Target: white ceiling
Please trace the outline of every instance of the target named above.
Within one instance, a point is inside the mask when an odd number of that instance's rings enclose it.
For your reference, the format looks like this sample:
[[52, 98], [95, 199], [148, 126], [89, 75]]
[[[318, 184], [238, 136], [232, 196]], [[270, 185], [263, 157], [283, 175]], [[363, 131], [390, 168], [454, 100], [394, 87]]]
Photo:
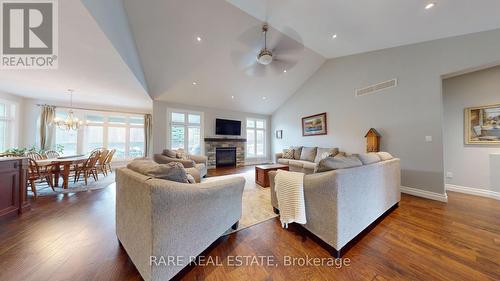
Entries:
[[[287, 33], [287, 28], [291, 28], [300, 34], [305, 45], [327, 58], [331, 58], [437, 39], [500, 28], [500, 1], [496, 0], [381, 0], [374, 1], [330, 0], [226, 0], [257, 18], [268, 21], [272, 26], [283, 32]], [[423, 9], [430, 2], [436, 2], [435, 8], [428, 10]], [[332, 34], [339, 35], [335, 40], [330, 39]], [[293, 37], [293, 33], [288, 34]]]
[[59, 68], [55, 70], [0, 70], [0, 91], [40, 100], [64, 102], [69, 102], [68, 88], [75, 89], [74, 102], [82, 104], [108, 106], [116, 108], [151, 109], [152, 101], [142, 85], [124, 62], [113, 46], [84, 6], [77, 0], [65, 0], [59, 2]]
[[[270, 114], [295, 92], [324, 62], [324, 57], [305, 47], [297, 56], [299, 62], [286, 72], [270, 73], [264, 77], [248, 76], [232, 59], [232, 55], [238, 52], [245, 54], [251, 51], [241, 42], [254, 32], [257, 44], [262, 39], [260, 30], [262, 22], [223, 0], [200, 1], [196, 0], [171, 1], [161, 0], [139, 1], [135, 0], [124, 0], [125, 6], [144, 71], [150, 94], [157, 100], [255, 113]], [[271, 47], [278, 38], [285, 36], [272, 28], [269, 33]], [[201, 43], [196, 40], [197, 36], [202, 38]]]

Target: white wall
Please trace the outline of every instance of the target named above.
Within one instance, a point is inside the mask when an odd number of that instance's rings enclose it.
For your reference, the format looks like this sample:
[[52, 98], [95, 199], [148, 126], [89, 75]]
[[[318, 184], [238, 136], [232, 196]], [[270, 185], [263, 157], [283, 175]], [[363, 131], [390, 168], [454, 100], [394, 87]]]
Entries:
[[[369, 128], [376, 128], [382, 135], [382, 150], [388, 151], [401, 159], [402, 175], [402, 185], [438, 193], [444, 193], [444, 172], [442, 126], [442, 75], [451, 73], [500, 61], [500, 30], [490, 31], [377, 51], [329, 60], [287, 101], [272, 115], [272, 130], [283, 129], [283, 139], [279, 140], [273, 138], [273, 151], [278, 151], [290, 145], [333, 146], [349, 152], [361, 152], [365, 150], [365, 142], [364, 135]], [[301, 117], [322, 112], [328, 112], [328, 135], [315, 137], [301, 137]], [[375, 94], [359, 98], [354, 97], [354, 89], [393, 78], [399, 78], [399, 87]], [[425, 136], [433, 136], [433, 142], [425, 142]]]
[[[161, 153], [167, 146], [168, 125], [167, 122], [167, 111], [169, 108], [174, 109], [180, 109], [203, 112], [204, 116], [204, 136], [201, 138], [215, 136], [215, 119], [218, 118], [236, 120], [242, 121], [242, 138], [246, 138], [246, 118], [256, 118], [265, 119], [267, 124], [266, 139], [266, 157], [261, 160], [270, 160], [271, 144], [271, 132], [270, 128], [271, 120], [269, 115], [256, 114], [209, 108], [205, 107], [193, 106], [158, 101], [154, 101], [153, 106], [153, 153]], [[247, 163], [251, 163], [253, 161], [248, 160]], [[204, 142], [202, 142], [202, 146], [204, 146]]]
[[500, 187], [491, 182], [490, 167], [490, 154], [500, 153], [500, 145], [466, 145], [464, 141], [464, 108], [471, 107], [495, 104], [500, 104], [500, 66], [491, 68], [443, 80], [444, 134], [444, 150], [445, 172], [452, 172], [454, 177], [445, 179], [447, 184], [490, 190], [500, 192]]

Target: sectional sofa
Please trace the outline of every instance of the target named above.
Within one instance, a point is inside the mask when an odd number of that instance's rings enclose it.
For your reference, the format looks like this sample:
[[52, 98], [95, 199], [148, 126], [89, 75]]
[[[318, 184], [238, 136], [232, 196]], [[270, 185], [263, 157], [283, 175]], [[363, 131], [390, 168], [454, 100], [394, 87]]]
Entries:
[[[385, 214], [398, 205], [400, 198], [400, 160], [396, 158], [391, 159], [385, 158], [377, 158], [378, 154], [366, 154], [361, 157], [360, 164], [355, 167], [304, 175], [304, 193], [307, 223], [303, 227], [328, 245], [333, 255], [339, 258], [349, 247], [349, 243]], [[271, 187], [271, 203], [276, 212], [280, 212], [275, 190], [275, 181], [276, 171], [269, 172]], [[289, 164], [298, 162], [289, 160]]]

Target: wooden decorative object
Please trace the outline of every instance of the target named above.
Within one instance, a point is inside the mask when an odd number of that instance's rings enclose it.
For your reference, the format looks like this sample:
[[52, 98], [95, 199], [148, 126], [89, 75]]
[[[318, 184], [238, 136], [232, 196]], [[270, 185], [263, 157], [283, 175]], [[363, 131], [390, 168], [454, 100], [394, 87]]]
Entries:
[[367, 145], [366, 151], [369, 152], [379, 152], [380, 150], [380, 141], [381, 135], [373, 128], [371, 128], [367, 133], [365, 136]]

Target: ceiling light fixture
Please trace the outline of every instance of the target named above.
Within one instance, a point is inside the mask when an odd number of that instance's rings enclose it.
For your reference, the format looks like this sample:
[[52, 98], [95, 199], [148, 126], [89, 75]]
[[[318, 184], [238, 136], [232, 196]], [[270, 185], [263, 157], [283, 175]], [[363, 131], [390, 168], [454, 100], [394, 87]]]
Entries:
[[332, 39], [336, 39], [337, 38], [337, 34], [333, 34], [332, 37]]
[[264, 100], [266, 100], [266, 97], [264, 96], [261, 98]]
[[198, 36], [196, 39], [199, 43], [200, 42], [202, 41], [202, 38]]
[[193, 85], [197, 85], [197, 82], [192, 82]]
[[76, 131], [78, 130], [83, 126], [88, 125], [88, 122], [85, 122], [80, 120], [76, 117], [74, 116], [73, 107], [73, 94], [74, 90], [70, 89], [68, 89], [68, 90], [70, 97], [70, 106], [67, 115], [67, 117], [68, 118], [64, 119], [57, 117], [54, 118], [51, 123], [52, 125], [57, 126], [57, 128], [68, 131], [72, 130]]
[[284, 73], [288, 73], [287, 72], [286, 68], [285, 70], [283, 70]]
[[234, 96], [231, 96], [231, 99], [234, 99]]
[[434, 8], [436, 4], [434, 3], [430, 3], [426, 5], [425, 8], [427, 10]]

